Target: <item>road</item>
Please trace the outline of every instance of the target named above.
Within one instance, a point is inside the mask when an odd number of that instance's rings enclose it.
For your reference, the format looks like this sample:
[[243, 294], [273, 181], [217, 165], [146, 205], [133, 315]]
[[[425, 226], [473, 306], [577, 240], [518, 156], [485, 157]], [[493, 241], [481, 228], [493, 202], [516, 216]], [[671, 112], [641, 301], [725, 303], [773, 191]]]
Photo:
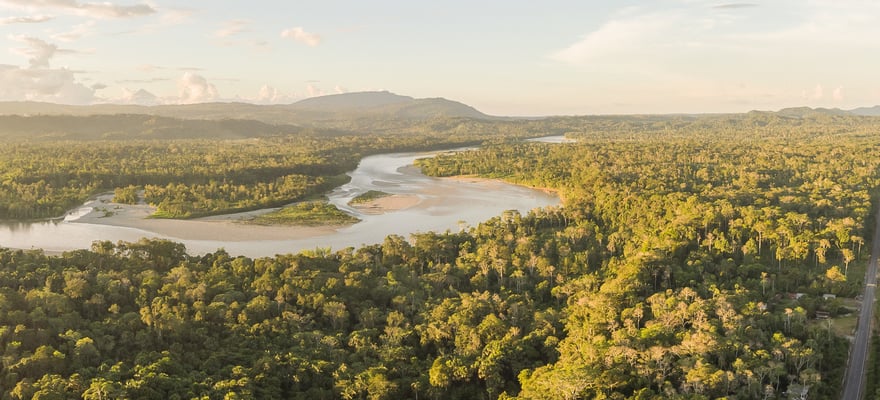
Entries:
[[871, 256], [866, 273], [865, 281], [866, 285], [859, 316], [855, 340], [852, 345], [844, 382], [843, 400], [862, 400], [866, 375], [866, 365], [869, 353], [876, 284], [878, 256], [880, 252], [880, 213], [877, 213], [877, 225], [874, 232], [871, 251]]

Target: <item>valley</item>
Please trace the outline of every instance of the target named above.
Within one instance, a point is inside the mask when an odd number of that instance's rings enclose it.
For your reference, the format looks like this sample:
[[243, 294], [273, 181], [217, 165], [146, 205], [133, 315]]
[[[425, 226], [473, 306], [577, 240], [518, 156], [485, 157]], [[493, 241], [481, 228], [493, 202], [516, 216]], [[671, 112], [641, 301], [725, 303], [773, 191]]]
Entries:
[[[0, 230], [0, 340], [6, 350], [0, 382], [12, 398], [83, 395], [99, 391], [112, 398], [416, 398], [721, 398], [782, 398], [805, 393], [811, 398], [839, 397], [854, 316], [848, 305], [861, 293], [874, 232], [880, 176], [880, 118], [815, 109], [740, 114], [552, 117], [540, 119], [476, 119], [454, 116], [351, 122], [342, 134], [338, 119], [300, 131], [210, 140], [207, 136], [153, 137], [134, 126], [114, 138], [71, 130], [70, 136], [23, 138], [21, 129], [1, 152], [4, 225]], [[337, 211], [360, 219], [333, 223]], [[290, 203], [306, 205], [271, 213]]]

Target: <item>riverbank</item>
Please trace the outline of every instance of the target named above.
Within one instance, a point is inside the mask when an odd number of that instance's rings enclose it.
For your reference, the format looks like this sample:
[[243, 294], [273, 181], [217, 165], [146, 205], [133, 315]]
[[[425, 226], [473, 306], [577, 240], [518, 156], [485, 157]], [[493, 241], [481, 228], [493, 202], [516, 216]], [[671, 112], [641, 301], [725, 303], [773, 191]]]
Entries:
[[389, 212], [404, 210], [415, 206], [422, 202], [418, 195], [404, 195], [394, 194], [376, 198], [370, 200], [352, 204], [350, 203], [351, 207], [355, 208], [360, 212], [367, 215], [380, 215]]
[[484, 184], [493, 182], [520, 186], [531, 189], [541, 191], [545, 193], [559, 198], [561, 204], [564, 204], [566, 199], [564, 195], [560, 190], [553, 188], [532, 186], [523, 184], [508, 182], [502, 179], [492, 178], [486, 178], [475, 175], [459, 175], [461, 176], [444, 177], [440, 179], [450, 180], [465, 183], [480, 184]]
[[[263, 210], [185, 220], [159, 219], [148, 218], [155, 210], [147, 205], [125, 205], [112, 203], [112, 194], [106, 194], [72, 210], [63, 221], [8, 224], [0, 224], [0, 246], [23, 249], [38, 248], [61, 252], [76, 249], [88, 249], [94, 241], [136, 241], [144, 237], [167, 239], [183, 243], [190, 254], [196, 255], [216, 251], [219, 247], [236, 256], [260, 257], [291, 253], [318, 248], [340, 249], [380, 243], [389, 235], [407, 236], [419, 232], [459, 231], [463, 224], [474, 225], [513, 209], [525, 213], [532, 209], [559, 204], [559, 198], [546, 192], [509, 184], [498, 180], [456, 181], [463, 178], [439, 179], [423, 175], [413, 164], [416, 158], [431, 157], [434, 153], [393, 153], [364, 157], [356, 170], [350, 172], [351, 181], [328, 193], [328, 202], [360, 218], [360, 223], [344, 226], [303, 227], [299, 226], [264, 226], [247, 224], [246, 220], [275, 209]], [[370, 214], [348, 204], [356, 195], [376, 191], [394, 194], [373, 204], [367, 204]]]
[[[84, 205], [92, 209], [66, 221], [74, 223], [104, 225], [136, 229], [154, 233], [161, 236], [185, 240], [230, 241], [297, 240], [330, 235], [353, 224], [295, 225], [252, 223], [254, 219], [262, 215], [274, 212], [281, 208], [272, 208], [184, 220], [150, 218], [156, 208], [145, 204], [131, 205], [111, 202], [112, 194], [104, 194]], [[415, 195], [391, 195], [352, 206], [364, 215], [378, 215], [407, 209], [420, 203], [420, 198]]]
[[176, 239], [220, 241], [285, 240], [310, 238], [332, 234], [345, 225], [301, 226], [281, 226], [248, 224], [247, 221], [259, 215], [274, 211], [279, 208], [265, 209], [232, 214], [220, 215], [186, 220], [149, 218], [155, 211], [155, 207], [143, 204], [133, 205], [114, 203], [110, 201], [112, 195], [99, 196], [92, 204], [86, 204], [93, 209], [77, 218], [67, 221], [74, 223], [104, 225], [137, 229]]

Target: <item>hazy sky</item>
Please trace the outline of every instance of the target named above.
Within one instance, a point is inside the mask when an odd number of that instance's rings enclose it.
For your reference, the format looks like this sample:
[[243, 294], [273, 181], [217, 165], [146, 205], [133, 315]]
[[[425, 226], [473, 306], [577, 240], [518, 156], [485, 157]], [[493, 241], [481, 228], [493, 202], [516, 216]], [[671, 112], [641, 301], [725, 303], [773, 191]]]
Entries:
[[880, 103], [880, 2], [783, 0], [743, 3], [693, 0], [661, 1], [446, 0], [437, 2], [402, 0], [245, 1], [87, 0], [0, 0], [0, 39], [7, 50], [0, 53], [0, 100], [32, 100], [76, 104], [111, 102], [148, 104], [217, 101], [245, 101], [261, 103], [288, 103], [310, 96], [350, 91], [385, 90], [416, 97], [443, 97], [464, 102], [493, 115], [522, 115], [699, 112], [731, 112], [799, 106], [852, 108]]

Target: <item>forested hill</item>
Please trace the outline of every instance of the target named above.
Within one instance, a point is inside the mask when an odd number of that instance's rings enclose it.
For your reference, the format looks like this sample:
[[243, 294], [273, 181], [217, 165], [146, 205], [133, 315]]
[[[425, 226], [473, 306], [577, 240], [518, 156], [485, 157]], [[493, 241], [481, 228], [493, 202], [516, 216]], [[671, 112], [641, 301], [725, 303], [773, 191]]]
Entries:
[[148, 106], [107, 104], [86, 106], [77, 106], [30, 102], [0, 102], [0, 115], [63, 115], [80, 116], [134, 114], [158, 116], [181, 119], [212, 120], [240, 119], [253, 120], [276, 125], [319, 125], [334, 121], [371, 120], [382, 120], [393, 119], [418, 121], [442, 118], [465, 118], [489, 120], [494, 118], [462, 103], [441, 98], [417, 99], [388, 92], [360, 92], [310, 98], [289, 105], [260, 105], [244, 103], [210, 103], [183, 105], [168, 105]]
[[660, 133], [676, 136], [685, 130], [702, 129], [704, 135], [718, 136], [743, 135], [750, 136], [775, 135], [788, 130], [778, 129], [789, 125], [799, 127], [798, 135], [833, 135], [837, 131], [825, 129], [829, 123], [863, 128], [880, 126], [878, 117], [857, 115], [837, 109], [790, 108], [777, 111], [754, 111], [739, 114], [570, 116], [535, 119], [498, 118], [488, 116], [467, 105], [443, 99], [415, 99], [386, 92], [365, 92], [312, 98], [291, 105], [267, 106], [239, 103], [219, 103], [149, 107], [120, 105], [68, 106], [44, 103], [0, 103], [0, 140], [14, 141], [129, 140], [242, 139], [307, 135], [317, 137], [380, 135], [479, 136], [483, 139], [494, 137], [527, 137], [566, 134], [588, 134], [595, 137], [604, 136], [618, 140], [629, 135], [641, 136]]
[[303, 128], [290, 125], [273, 125], [251, 120], [188, 120], [139, 114], [72, 116], [68, 115], [41, 115], [28, 117], [15, 115], [0, 116], [0, 138], [9, 141], [102, 140], [159, 140], [208, 138], [217, 139], [238, 139], [288, 135], [302, 132]]
[[381, 92], [365, 92], [325, 96], [305, 99], [288, 107], [293, 111], [310, 111], [327, 113], [331, 115], [353, 113], [365, 115], [374, 114], [403, 119], [418, 119], [442, 117], [459, 117], [479, 119], [491, 119], [491, 117], [469, 106], [462, 103], [441, 98], [417, 99], [411, 97], [398, 95], [385, 91]]

